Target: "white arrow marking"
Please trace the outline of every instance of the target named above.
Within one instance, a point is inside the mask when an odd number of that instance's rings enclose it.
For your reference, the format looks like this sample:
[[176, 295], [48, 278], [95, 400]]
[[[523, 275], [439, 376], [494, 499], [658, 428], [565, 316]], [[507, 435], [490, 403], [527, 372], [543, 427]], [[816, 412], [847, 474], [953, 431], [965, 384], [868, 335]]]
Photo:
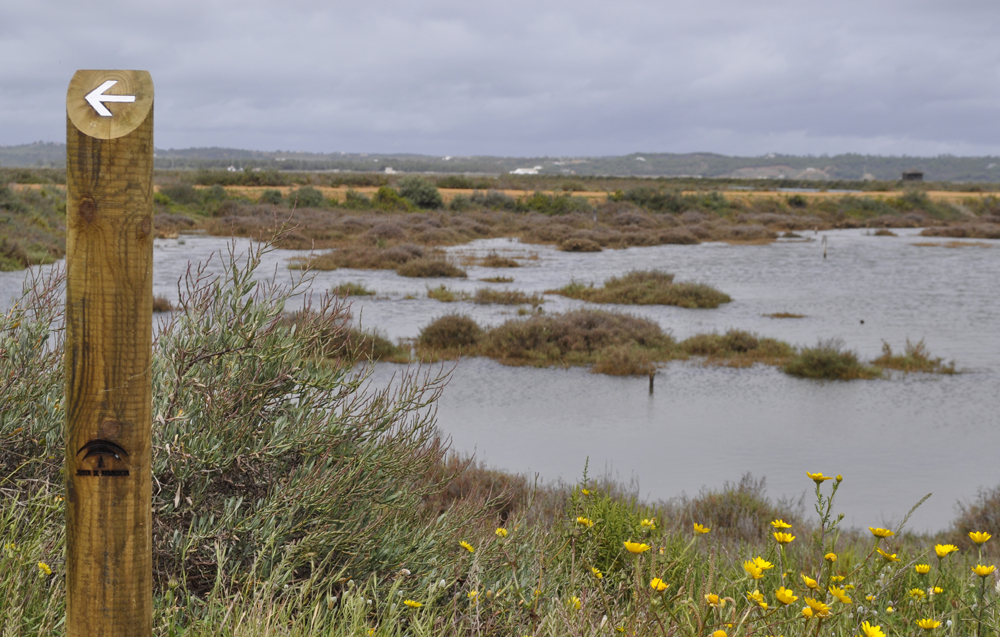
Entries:
[[112, 113], [106, 108], [103, 102], [117, 102], [128, 103], [135, 102], [136, 97], [132, 95], [105, 95], [104, 92], [116, 84], [118, 80], [108, 80], [95, 89], [85, 97], [86, 101], [91, 105], [100, 116], [111, 117]]

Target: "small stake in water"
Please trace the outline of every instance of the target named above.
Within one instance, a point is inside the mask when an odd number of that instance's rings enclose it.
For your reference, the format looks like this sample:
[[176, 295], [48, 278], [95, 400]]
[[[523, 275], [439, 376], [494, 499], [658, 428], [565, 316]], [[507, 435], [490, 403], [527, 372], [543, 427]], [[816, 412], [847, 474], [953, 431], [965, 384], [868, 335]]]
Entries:
[[148, 71], [80, 70], [72, 77], [67, 94], [67, 218], [65, 380], [66, 446], [66, 634], [70, 637], [147, 637], [152, 634], [151, 441], [152, 248], [153, 86]]
[[823, 254], [823, 258], [826, 259], [827, 257], [827, 237], [826, 235], [822, 238]]
[[651, 370], [648, 375], [649, 377], [649, 394], [652, 395], [654, 391], [654, 386], [655, 370]]

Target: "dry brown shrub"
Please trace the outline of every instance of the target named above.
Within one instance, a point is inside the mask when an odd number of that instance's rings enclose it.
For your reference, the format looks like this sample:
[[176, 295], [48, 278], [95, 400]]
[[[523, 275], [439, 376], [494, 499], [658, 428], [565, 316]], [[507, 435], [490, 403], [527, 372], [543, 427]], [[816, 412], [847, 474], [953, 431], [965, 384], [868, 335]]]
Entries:
[[468, 275], [465, 271], [450, 263], [444, 259], [439, 257], [422, 257], [409, 260], [396, 268], [396, 271], [399, 275], [407, 277], [417, 277], [432, 278], [436, 277], [457, 278], [464, 278]]
[[559, 244], [559, 250], [569, 252], [601, 252], [601, 246], [592, 239], [584, 238], [565, 238]]
[[661, 244], [671, 244], [690, 245], [700, 243], [699, 239], [691, 232], [687, 229], [683, 228], [672, 228], [660, 232], [658, 238]]
[[433, 321], [421, 330], [417, 340], [418, 346], [439, 350], [459, 350], [473, 346], [478, 343], [484, 332], [473, 319], [465, 315], [457, 314], [447, 314]]

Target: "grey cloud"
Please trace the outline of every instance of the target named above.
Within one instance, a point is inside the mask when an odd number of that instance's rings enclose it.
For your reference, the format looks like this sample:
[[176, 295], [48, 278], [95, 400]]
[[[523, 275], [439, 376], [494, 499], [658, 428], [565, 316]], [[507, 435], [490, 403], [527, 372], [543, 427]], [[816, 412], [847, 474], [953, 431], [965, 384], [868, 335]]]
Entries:
[[157, 92], [157, 145], [169, 147], [222, 145], [248, 148], [464, 154], [615, 154], [635, 151], [712, 151], [734, 154], [846, 152], [1000, 154], [1000, 130], [993, 124], [1000, 102], [1000, 48], [996, 35], [1000, 14], [991, 2], [842, 2], [835, 5], [797, 2], [532, 2], [480, 3], [466, 1], [350, 3], [319, 7], [311, 2], [220, 1], [216, 2], [129, 3], [114, 1], [102, 3], [23, 3], [0, 14], [0, 145], [63, 138], [63, 101], [67, 82], [76, 68], [145, 68], [152, 72]]

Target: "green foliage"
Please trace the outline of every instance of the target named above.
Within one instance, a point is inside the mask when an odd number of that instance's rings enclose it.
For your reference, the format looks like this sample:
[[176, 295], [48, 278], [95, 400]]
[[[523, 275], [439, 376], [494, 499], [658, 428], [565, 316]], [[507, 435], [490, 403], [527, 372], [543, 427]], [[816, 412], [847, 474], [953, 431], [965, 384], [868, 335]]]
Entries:
[[470, 198], [472, 204], [490, 209], [499, 210], [514, 210], [518, 209], [518, 202], [513, 198], [500, 191], [493, 190], [482, 191], [478, 190], [473, 192]]
[[257, 203], [275, 206], [280, 205], [283, 201], [283, 196], [280, 190], [274, 189], [265, 189], [261, 194]]
[[516, 206], [518, 210], [526, 212], [533, 211], [548, 215], [563, 215], [575, 212], [588, 212], [592, 210], [592, 206], [586, 198], [572, 196], [568, 194], [556, 195], [550, 195], [539, 192], [535, 192], [530, 196], [518, 200]]
[[371, 199], [365, 195], [353, 189], [349, 188], [345, 194], [345, 201], [340, 205], [345, 208], [356, 210], [363, 210], [372, 208], [373, 204]]
[[475, 345], [479, 340], [484, 332], [469, 316], [458, 314], [447, 314], [433, 321], [421, 329], [417, 341], [419, 345], [423, 347], [444, 350], [458, 350]]
[[326, 208], [327, 202], [321, 191], [311, 186], [303, 186], [290, 192], [287, 197], [288, 202], [295, 208]]
[[202, 203], [202, 198], [200, 194], [191, 184], [185, 183], [179, 183], [172, 185], [162, 186], [159, 192], [168, 198], [171, 202], [182, 205], [193, 205]]
[[894, 354], [890, 345], [883, 341], [882, 355], [872, 361], [873, 365], [883, 368], [900, 370], [907, 373], [916, 372], [952, 374], [956, 373], [954, 360], [945, 365], [942, 358], [931, 356], [923, 340], [913, 343], [907, 338], [903, 354], [898, 355]]
[[372, 198], [372, 204], [379, 209], [390, 211], [410, 211], [413, 207], [411, 203], [400, 195], [398, 191], [389, 186], [380, 186]]
[[[282, 313], [286, 299], [302, 290], [279, 290], [256, 282], [254, 271], [259, 266], [263, 252], [257, 248], [247, 256], [231, 254], [224, 276], [215, 280], [200, 268], [187, 277], [178, 310], [161, 330], [153, 347], [153, 432], [153, 549], [158, 591], [163, 594], [173, 579], [187, 595], [251, 589], [265, 580], [271, 592], [314, 578], [334, 580], [341, 574], [391, 573], [403, 562], [426, 573], [450, 551], [451, 540], [465, 521], [461, 514], [427, 520], [420, 516], [420, 501], [445, 485], [424, 478], [442, 457], [433, 418], [423, 407], [435, 400], [445, 378], [406, 376], [396, 389], [357, 401], [365, 379], [364, 370], [354, 371], [354, 358], [329, 359], [331, 336], [342, 333], [347, 314], [332, 298], [308, 304], [291, 326]], [[63, 483], [62, 332], [51, 328], [62, 323], [61, 280], [57, 276], [34, 286], [6, 315], [0, 315], [0, 375], [13, 381], [0, 385], [0, 434], [5, 493], [61, 493]], [[51, 529], [57, 541], [46, 545], [43, 554], [54, 570], [65, 571], [61, 563], [62, 508], [50, 504], [40, 526]], [[1, 506], [0, 518], [10, 513], [8, 495]], [[5, 532], [4, 542], [20, 542]]]
[[437, 209], [443, 207], [443, 199], [438, 189], [435, 185], [424, 179], [416, 176], [410, 176], [402, 179], [398, 184], [400, 196], [411, 202], [415, 206], [422, 209]]
[[862, 364], [858, 359], [855, 352], [844, 349], [842, 341], [835, 340], [821, 341], [813, 348], [804, 348], [790, 361], [782, 367], [785, 373], [803, 378], [837, 380], [872, 379], [882, 376], [882, 370]]
[[65, 254], [66, 205], [64, 192], [54, 187], [45, 186], [39, 189], [30, 188], [15, 190], [0, 184], [0, 271], [16, 271], [32, 265], [53, 263]]

